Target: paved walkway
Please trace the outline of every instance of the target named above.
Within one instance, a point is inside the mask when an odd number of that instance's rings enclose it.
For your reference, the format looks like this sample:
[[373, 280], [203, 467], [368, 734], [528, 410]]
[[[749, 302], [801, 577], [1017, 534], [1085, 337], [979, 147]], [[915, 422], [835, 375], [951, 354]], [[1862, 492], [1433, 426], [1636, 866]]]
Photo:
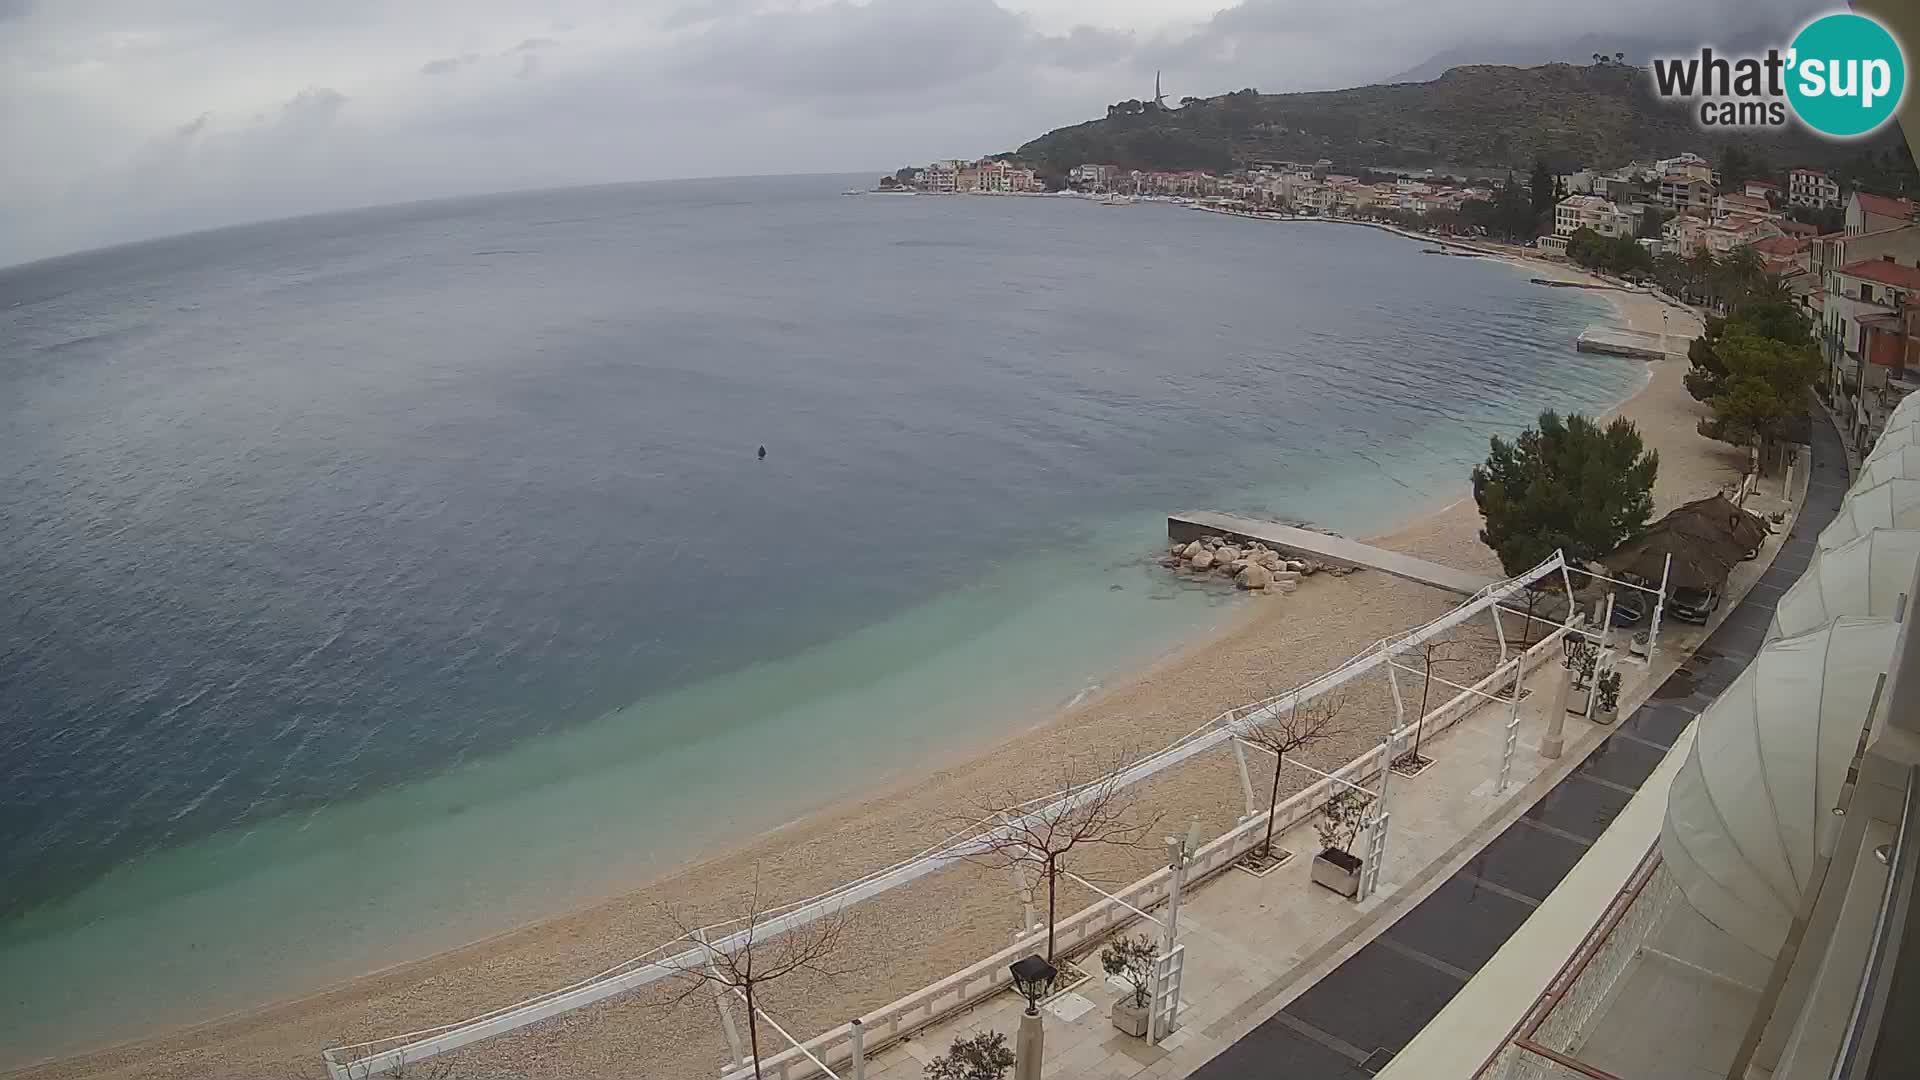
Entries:
[[1207, 534], [1227, 534], [1238, 539], [1259, 540], [1282, 553], [1339, 565], [1369, 567], [1406, 580], [1471, 596], [1497, 580], [1326, 533], [1215, 512], [1201, 511], [1168, 516], [1168, 538], [1183, 543]]
[[1807, 568], [1817, 535], [1835, 517], [1846, 488], [1846, 465], [1838, 435], [1816, 415], [1812, 466], [1806, 501], [1770, 566], [1709, 636], [1597, 749], [1442, 885], [1377, 938], [1193, 1075], [1211, 1080], [1290, 1077], [1343, 1080], [1376, 1074], [1431, 1020], [1548, 896], [1619, 813], [1692, 720], [1747, 666], [1759, 648], [1779, 597]]

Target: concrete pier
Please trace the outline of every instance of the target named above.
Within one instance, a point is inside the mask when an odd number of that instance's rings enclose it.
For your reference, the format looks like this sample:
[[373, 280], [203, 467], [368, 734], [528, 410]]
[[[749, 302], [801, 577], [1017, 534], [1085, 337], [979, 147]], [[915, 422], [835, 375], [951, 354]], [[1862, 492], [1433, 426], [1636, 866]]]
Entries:
[[1469, 596], [1496, 582], [1494, 578], [1455, 569], [1432, 562], [1336, 536], [1272, 522], [1267, 522], [1214, 512], [1198, 511], [1168, 516], [1168, 539], [1186, 543], [1206, 535], [1223, 535], [1245, 541], [1257, 540], [1284, 554], [1331, 565], [1372, 568], [1403, 579]]

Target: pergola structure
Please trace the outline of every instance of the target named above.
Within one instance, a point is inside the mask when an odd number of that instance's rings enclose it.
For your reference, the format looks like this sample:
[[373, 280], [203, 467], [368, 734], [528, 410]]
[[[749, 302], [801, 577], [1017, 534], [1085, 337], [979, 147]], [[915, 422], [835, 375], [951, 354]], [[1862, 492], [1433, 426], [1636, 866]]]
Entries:
[[[705, 947], [672, 953], [676, 941], [663, 944], [573, 984], [464, 1020], [366, 1042], [329, 1048], [322, 1055], [330, 1080], [362, 1080], [622, 994], [690, 969], [705, 955], [741, 948], [753, 933], [762, 941], [892, 890], [985, 851], [988, 839], [1011, 835], [1012, 823], [989, 820], [904, 860], [819, 895], [766, 911], [749, 929], [727, 922], [700, 929], [711, 938]], [[1567, 596], [1568, 612], [1556, 629], [1587, 635], [1579, 623], [1566, 559], [1558, 552], [1521, 574], [1491, 584], [1440, 617], [1391, 638], [1381, 639], [1342, 665], [1284, 693], [1225, 712], [1166, 747], [1093, 782], [1031, 801], [1011, 813], [1034, 816], [1094, 799], [1101, 790], [1130, 786], [1224, 744], [1235, 743], [1251, 725], [1332, 691], [1383, 666], [1393, 685], [1396, 713], [1395, 730], [1381, 744], [1383, 776], [1390, 772], [1392, 751], [1408, 727], [1397, 681], [1398, 656], [1489, 612], [1500, 647], [1500, 666], [1514, 665], [1516, 682], [1521, 658], [1511, 657], [1498, 612], [1534, 619], [1538, 617], [1507, 605], [1517, 595], [1558, 579]], [[1384, 779], [1368, 820], [1370, 887], [1377, 886], [1378, 865], [1383, 861], [1390, 817], [1384, 806]], [[1501, 774], [1509, 773], [1517, 720], [1511, 720]]]

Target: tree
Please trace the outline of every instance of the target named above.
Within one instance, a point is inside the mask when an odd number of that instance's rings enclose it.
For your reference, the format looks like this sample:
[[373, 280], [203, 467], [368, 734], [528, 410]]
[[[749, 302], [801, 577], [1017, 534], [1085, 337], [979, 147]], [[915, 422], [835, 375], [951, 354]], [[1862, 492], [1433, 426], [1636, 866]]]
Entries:
[[1706, 318], [1704, 333], [1690, 343], [1688, 352], [1690, 368], [1683, 379], [1690, 396], [1704, 403], [1720, 394], [1727, 370], [1715, 351], [1715, 345], [1725, 329], [1727, 319], [1710, 316]]
[[1636, 233], [1639, 238], [1659, 240], [1662, 236], [1662, 225], [1671, 217], [1652, 204], [1645, 204]]
[[1135, 937], [1117, 937], [1101, 951], [1100, 957], [1103, 970], [1109, 975], [1122, 978], [1129, 983], [1131, 1007], [1141, 1010], [1148, 1005], [1154, 967], [1159, 955], [1159, 944], [1146, 934]]
[[1512, 442], [1493, 436], [1489, 457], [1471, 473], [1474, 497], [1486, 523], [1479, 538], [1496, 553], [1508, 574], [1518, 574], [1559, 550], [1576, 566], [1596, 560], [1645, 528], [1652, 512], [1651, 491], [1658, 468], [1658, 452], [1646, 451], [1635, 426], [1621, 417], [1602, 428], [1583, 415], [1548, 412]]
[[1054, 963], [1057, 881], [1063, 858], [1083, 847], [1138, 847], [1158, 821], [1158, 814], [1141, 821], [1132, 790], [1121, 783], [1119, 763], [1089, 778], [1087, 769], [1070, 764], [1060, 770], [1058, 791], [1041, 799], [1020, 801], [1004, 795], [979, 808], [969, 826], [975, 830], [976, 852], [968, 859], [1017, 871], [1025, 880], [1031, 871], [1040, 874], [1047, 890], [1047, 960]]
[[1742, 188], [1747, 180], [1754, 176], [1754, 165], [1744, 150], [1738, 144], [1728, 144], [1723, 151], [1719, 168], [1721, 187], [1721, 191], [1736, 191]]
[[[1414, 746], [1396, 764], [1403, 763], [1417, 767], [1425, 762], [1420, 750], [1430, 689], [1435, 666], [1464, 662], [1472, 658], [1464, 653], [1465, 643], [1454, 639], [1427, 639], [1422, 645], [1423, 677], [1421, 700], [1416, 719], [1416, 734]], [[1526, 626], [1531, 626], [1532, 614], [1529, 609]], [[1529, 604], [1535, 602], [1530, 593]]]
[[1007, 1070], [1015, 1065], [1015, 1053], [1008, 1047], [1006, 1036], [998, 1031], [989, 1031], [970, 1036], [956, 1035], [946, 1055], [934, 1058], [925, 1068], [926, 1080], [1002, 1080]]
[[1820, 361], [1810, 342], [1791, 343], [1749, 332], [1747, 324], [1734, 324], [1739, 330], [1722, 335], [1714, 350], [1725, 370], [1718, 392], [1709, 402], [1713, 412], [1711, 430], [1715, 438], [1752, 447], [1760, 453], [1763, 466], [1771, 446], [1805, 410], [1806, 396], [1820, 370]]
[[[705, 989], [739, 997], [746, 1011], [755, 1080], [763, 1076], [758, 1038], [759, 998], [765, 987], [793, 974], [803, 972], [830, 978], [846, 973], [830, 963], [850, 922], [844, 909], [825, 913], [800, 926], [769, 933], [768, 922], [783, 912], [764, 905], [757, 869], [753, 891], [745, 915], [718, 926], [695, 927], [670, 908], [661, 909], [666, 918], [679, 930], [681, 940], [691, 946], [692, 960], [671, 960], [666, 963], [689, 981], [689, 987], [675, 1000], [675, 1004]], [[726, 947], [709, 939], [713, 936], [728, 938], [744, 933], [744, 940]]]
[[1338, 693], [1330, 692], [1301, 703], [1297, 698], [1285, 712], [1275, 707], [1269, 716], [1248, 726], [1239, 736], [1244, 741], [1274, 755], [1274, 767], [1269, 810], [1264, 839], [1254, 852], [1263, 859], [1271, 858], [1272, 845], [1280, 781], [1286, 755], [1300, 750], [1345, 731], [1337, 722], [1344, 703]]
[[1530, 205], [1536, 229], [1544, 217], [1550, 225], [1552, 210], [1555, 204], [1554, 193], [1555, 178], [1543, 160], [1536, 159], [1533, 166], [1530, 181]]

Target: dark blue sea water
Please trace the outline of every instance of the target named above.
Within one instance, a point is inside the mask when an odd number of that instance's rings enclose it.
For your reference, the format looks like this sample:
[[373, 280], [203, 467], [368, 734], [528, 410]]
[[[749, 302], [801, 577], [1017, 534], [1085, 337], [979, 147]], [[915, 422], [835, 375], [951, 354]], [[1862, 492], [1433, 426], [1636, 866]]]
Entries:
[[[1177, 208], [1031, 198], [840, 197], [846, 178], [782, 178], [605, 187], [390, 208], [226, 230], [0, 270], [0, 986], [0, 1041], [24, 1057], [292, 988], [236, 982], [233, 957], [266, 949], [305, 980], [352, 973], [403, 942], [447, 945], [659, 866], [705, 841], [758, 829], [931, 752], [979, 741], [1218, 617], [1218, 596], [1177, 591], [1141, 566], [1168, 510], [1199, 506], [1279, 514], [1361, 533], [1458, 494], [1489, 433], [1513, 429], [1543, 407], [1603, 407], [1637, 386], [1638, 367], [1573, 353], [1572, 337], [1604, 308], [1496, 263], [1420, 255], [1421, 245], [1366, 228], [1244, 221]], [[116, 965], [175, 999], [134, 1005], [103, 988]], [[716, 809], [706, 793], [721, 772], [753, 797]]]

